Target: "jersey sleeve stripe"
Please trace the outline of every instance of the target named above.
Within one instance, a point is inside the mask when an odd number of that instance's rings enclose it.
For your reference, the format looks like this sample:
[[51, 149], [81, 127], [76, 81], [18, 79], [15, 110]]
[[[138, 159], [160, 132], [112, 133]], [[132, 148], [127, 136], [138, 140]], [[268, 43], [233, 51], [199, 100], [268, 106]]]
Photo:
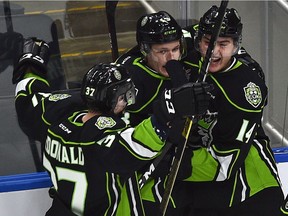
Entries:
[[17, 84], [15, 92], [15, 96], [17, 96], [19, 92], [24, 91], [26, 91], [26, 88], [27, 84], [34, 78], [27, 78], [22, 80]]
[[138, 155], [142, 157], [151, 158], [155, 157], [156, 156], [158, 152], [151, 151], [150, 149], [146, 148], [142, 145], [141, 144], [136, 142], [132, 140], [132, 136], [131, 135], [134, 131], [136, 129], [132, 128], [129, 128], [127, 129], [121, 133], [121, 137], [124, 139], [126, 144]]

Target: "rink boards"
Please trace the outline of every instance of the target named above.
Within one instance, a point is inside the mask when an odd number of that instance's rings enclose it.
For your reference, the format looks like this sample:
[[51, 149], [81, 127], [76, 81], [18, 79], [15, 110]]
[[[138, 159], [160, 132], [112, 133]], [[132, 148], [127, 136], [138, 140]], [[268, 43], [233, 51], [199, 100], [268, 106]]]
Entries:
[[[50, 206], [52, 201], [48, 194], [48, 191], [51, 185], [50, 178], [46, 172], [39, 172], [37, 173], [23, 174], [8, 176], [4, 176], [0, 177], [0, 215], [7, 216], [13, 215], [14, 216], [20, 216], [25, 215], [34, 216], [45, 215], [45, 213]], [[285, 195], [287, 195], [288, 191], [288, 148], [273, 148], [276, 160]]]

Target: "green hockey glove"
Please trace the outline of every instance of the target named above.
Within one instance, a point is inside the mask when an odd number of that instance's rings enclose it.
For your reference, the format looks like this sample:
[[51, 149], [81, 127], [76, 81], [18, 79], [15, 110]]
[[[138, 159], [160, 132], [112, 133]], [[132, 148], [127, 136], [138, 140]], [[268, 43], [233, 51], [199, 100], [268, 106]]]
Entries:
[[47, 70], [46, 66], [49, 60], [49, 47], [47, 43], [46, 42], [33, 37], [24, 40], [23, 49], [22, 53], [19, 59], [15, 65], [14, 68], [12, 82], [14, 84], [20, 81], [23, 77], [25, 73], [28, 69], [32, 72], [42, 77], [46, 76]]

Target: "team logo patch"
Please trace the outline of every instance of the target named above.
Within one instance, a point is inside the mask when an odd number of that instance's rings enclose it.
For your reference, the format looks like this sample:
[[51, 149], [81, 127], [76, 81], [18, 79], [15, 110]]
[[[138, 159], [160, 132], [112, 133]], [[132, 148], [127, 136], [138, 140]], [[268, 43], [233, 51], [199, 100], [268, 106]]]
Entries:
[[146, 25], [147, 21], [148, 21], [148, 17], [146, 15], [141, 21], [141, 26], [144, 27], [142, 26]]
[[247, 101], [255, 108], [259, 106], [259, 105], [262, 101], [262, 97], [260, 87], [255, 84], [251, 82], [249, 83], [248, 83], [246, 87], [244, 87], [245, 96]]
[[284, 210], [286, 214], [288, 211], [288, 199], [287, 198], [288, 198], [287, 196], [285, 200], [281, 207], [282, 212]]
[[121, 80], [121, 73], [117, 70], [114, 71], [114, 76], [117, 80]]
[[288, 200], [287, 202], [285, 202], [284, 208], [287, 212], [288, 208]]
[[49, 96], [49, 101], [55, 101], [53, 102], [65, 99], [71, 97], [71, 95], [67, 94], [56, 94]]
[[101, 130], [102, 129], [107, 128], [111, 128], [116, 125], [116, 122], [110, 117], [99, 117], [97, 120], [97, 122], [95, 124], [96, 127]]

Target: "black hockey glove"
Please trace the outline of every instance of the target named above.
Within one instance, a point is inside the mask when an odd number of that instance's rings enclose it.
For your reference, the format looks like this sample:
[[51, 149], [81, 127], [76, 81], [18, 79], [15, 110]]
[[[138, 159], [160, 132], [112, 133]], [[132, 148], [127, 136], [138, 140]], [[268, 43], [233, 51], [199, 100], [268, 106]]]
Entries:
[[188, 78], [186, 77], [186, 73], [183, 66], [182, 62], [181, 62], [177, 60], [170, 60], [166, 63], [165, 67], [168, 74], [171, 79], [172, 84], [173, 88], [176, 88], [181, 86], [187, 83], [188, 83]]
[[190, 131], [189, 137], [188, 138], [187, 147], [195, 150], [201, 147], [208, 147], [204, 145], [202, 140], [202, 136], [199, 135], [198, 126], [197, 122], [193, 122], [192, 127]]
[[49, 47], [47, 43], [46, 42], [33, 37], [24, 40], [23, 49], [22, 53], [19, 59], [16, 63], [14, 67], [12, 82], [14, 84], [15, 84], [20, 81], [29, 67], [30, 71], [44, 78], [47, 72], [47, 68], [46, 67], [49, 60]]
[[161, 124], [165, 125], [172, 120], [177, 117], [183, 117], [197, 115], [201, 115], [205, 113], [208, 108], [210, 102], [211, 96], [209, 92], [213, 89], [212, 85], [205, 82], [201, 82], [197, 83], [188, 83], [178, 88], [169, 90], [165, 90], [162, 94], [159, 100], [155, 101], [153, 105], [154, 114], [157, 119]]

